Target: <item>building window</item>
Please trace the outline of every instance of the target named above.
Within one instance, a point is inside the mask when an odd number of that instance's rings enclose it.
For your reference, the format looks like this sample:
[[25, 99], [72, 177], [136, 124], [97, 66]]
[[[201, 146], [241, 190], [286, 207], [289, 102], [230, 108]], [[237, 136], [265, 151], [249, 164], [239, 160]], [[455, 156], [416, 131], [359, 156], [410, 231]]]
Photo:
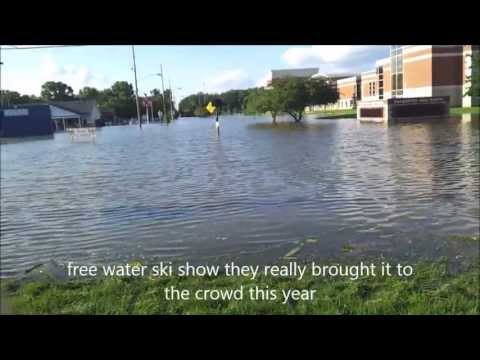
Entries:
[[381, 66], [377, 68], [378, 84], [378, 89], [379, 99], [383, 99], [383, 80], [384, 82], [383, 67]]
[[400, 96], [403, 95], [403, 51], [400, 45], [391, 46], [391, 58], [392, 80], [392, 97]]

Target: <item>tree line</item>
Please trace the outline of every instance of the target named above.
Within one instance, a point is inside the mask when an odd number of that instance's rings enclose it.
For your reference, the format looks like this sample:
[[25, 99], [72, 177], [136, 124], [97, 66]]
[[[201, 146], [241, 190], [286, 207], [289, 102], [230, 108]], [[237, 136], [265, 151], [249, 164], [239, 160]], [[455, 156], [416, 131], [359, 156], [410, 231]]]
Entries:
[[[208, 116], [209, 114], [205, 108], [208, 102], [219, 99], [222, 103], [222, 113], [233, 114], [237, 113], [252, 114], [262, 114], [269, 113], [272, 117], [272, 121], [276, 122], [277, 116], [281, 114], [288, 114], [297, 122], [301, 121], [306, 107], [311, 106], [335, 103], [338, 99], [338, 93], [335, 87], [324, 79], [309, 79], [289, 77], [281, 79], [276, 79], [266, 88], [254, 88], [239, 90], [231, 90], [217, 94], [200, 93], [189, 95], [180, 102], [177, 112], [170, 89], [165, 90], [165, 98], [159, 89], [152, 89], [148, 98], [153, 104], [155, 111], [165, 112], [164, 116], [168, 119], [172, 118], [171, 113], [173, 108], [173, 118], [179, 116]], [[109, 88], [102, 90], [91, 87], [83, 87], [76, 95], [70, 86], [61, 82], [48, 81], [41, 86], [41, 96], [25, 95], [14, 91], [2, 90], [2, 99], [3, 105], [9, 106], [50, 101], [85, 99], [95, 99], [102, 112], [108, 112], [119, 118], [136, 118], [136, 101], [132, 84], [125, 81], [117, 81]], [[465, 95], [480, 96], [480, 58], [478, 54], [474, 53], [472, 64], [471, 86]], [[143, 104], [144, 97], [140, 97], [140, 104], [143, 114], [145, 111]]]
[[254, 89], [245, 89], [241, 90], [231, 90], [221, 93], [214, 93], [210, 94], [201, 92], [187, 96], [179, 102], [179, 111], [182, 116], [208, 116], [209, 114], [205, 108], [208, 103], [216, 99], [220, 99], [223, 103], [222, 110], [223, 113], [232, 114], [243, 113], [245, 108], [245, 99]]
[[222, 113], [226, 113], [263, 114], [268, 113], [272, 116], [272, 120], [275, 124], [278, 115], [283, 114], [289, 115], [297, 122], [302, 121], [306, 106], [323, 105], [334, 103], [338, 100], [338, 93], [336, 87], [332, 85], [323, 79], [310, 79], [290, 77], [280, 79], [276, 79], [266, 88], [254, 88], [243, 90], [233, 90], [219, 94], [210, 94], [198, 93], [187, 97], [182, 100], [179, 105], [180, 113], [184, 116], [207, 116], [209, 115], [205, 108], [206, 104], [215, 99], [219, 99], [223, 102], [222, 109]]
[[338, 92], [335, 86], [323, 79], [307, 79], [289, 77], [273, 80], [269, 88], [262, 89], [258, 89], [247, 96], [245, 113], [249, 114], [262, 113], [270, 113], [273, 122], [276, 123], [277, 115], [284, 114], [290, 115], [297, 123], [302, 120], [307, 107], [318, 105], [325, 105], [335, 103], [338, 99]]
[[[308, 107], [332, 104], [338, 101], [338, 92], [335, 85], [324, 79], [304, 78], [287, 77], [273, 80], [267, 88], [255, 88], [243, 90], [233, 90], [219, 94], [210, 94], [198, 93], [184, 98], [179, 105], [180, 111], [183, 116], [209, 116], [205, 108], [209, 101], [219, 99], [223, 102], [222, 113], [264, 114], [269, 113], [274, 123], [279, 115], [287, 114], [296, 122], [300, 122], [304, 116], [305, 110]], [[480, 55], [477, 51], [473, 53], [471, 66], [472, 74], [467, 78], [472, 83], [465, 96], [480, 97]]]
[[[6, 90], [2, 91], [2, 99], [4, 106], [11, 106], [32, 103], [39, 103], [49, 101], [62, 101], [88, 99], [96, 100], [99, 107], [102, 112], [109, 113], [118, 118], [135, 118], [137, 114], [136, 102], [135, 95], [132, 84], [125, 81], [117, 81], [109, 88], [102, 90], [97, 89], [93, 87], [83, 87], [76, 95], [70, 86], [62, 82], [47, 81], [41, 86], [41, 96], [19, 94], [17, 91], [10, 91]], [[175, 108], [170, 89], [165, 90], [165, 101], [162, 92], [158, 89], [152, 89], [148, 98], [153, 103], [154, 112], [160, 111], [168, 119], [172, 118], [171, 113], [173, 110], [173, 118], [178, 117], [178, 112]], [[145, 97], [139, 97], [140, 106], [142, 115], [145, 111], [143, 104]]]

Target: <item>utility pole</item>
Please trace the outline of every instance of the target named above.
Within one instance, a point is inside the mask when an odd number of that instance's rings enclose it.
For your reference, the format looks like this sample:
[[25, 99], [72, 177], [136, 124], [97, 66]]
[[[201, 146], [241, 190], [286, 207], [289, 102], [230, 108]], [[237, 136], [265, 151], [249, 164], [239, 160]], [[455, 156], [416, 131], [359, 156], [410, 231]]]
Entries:
[[165, 95], [164, 82], [163, 69], [163, 65], [159, 65], [161, 66], [161, 72], [160, 74], [162, 82], [162, 86], [163, 108], [163, 116], [166, 116], [166, 102]]
[[173, 104], [173, 90], [171, 86], [170, 79], [169, 79], [170, 95], [170, 104], [171, 116], [171, 120], [173, 120], [173, 113], [174, 109]]
[[136, 69], [135, 54], [134, 45], [132, 45], [133, 66], [134, 70], [135, 82], [135, 90], [136, 102], [137, 114], [137, 118], [139, 123], [140, 129], [142, 126], [141, 121], [140, 108], [138, 94], [137, 76]]

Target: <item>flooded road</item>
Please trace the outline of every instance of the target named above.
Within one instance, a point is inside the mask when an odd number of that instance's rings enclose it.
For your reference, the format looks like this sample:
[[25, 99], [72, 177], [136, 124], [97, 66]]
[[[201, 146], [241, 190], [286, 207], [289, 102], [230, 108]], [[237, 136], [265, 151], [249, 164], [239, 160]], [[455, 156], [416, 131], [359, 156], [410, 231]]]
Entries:
[[169, 124], [146, 124], [141, 131], [137, 126], [106, 127], [98, 130], [95, 143], [72, 143], [67, 134], [58, 133], [51, 139], [1, 143], [1, 276], [11, 276], [42, 262], [54, 259], [59, 262], [112, 263], [136, 259], [150, 261], [185, 259], [237, 258], [245, 262], [273, 262], [286, 255], [300, 259], [330, 259], [340, 257], [389, 257], [401, 259], [478, 258], [478, 241], [458, 240], [459, 236], [479, 236], [479, 119], [458, 118], [424, 123], [391, 125], [365, 124], [353, 119], [333, 120], [307, 120], [302, 124], [281, 124], [273, 127], [267, 117], [230, 116], [221, 119], [221, 133], [218, 137], [213, 119], [183, 118]]

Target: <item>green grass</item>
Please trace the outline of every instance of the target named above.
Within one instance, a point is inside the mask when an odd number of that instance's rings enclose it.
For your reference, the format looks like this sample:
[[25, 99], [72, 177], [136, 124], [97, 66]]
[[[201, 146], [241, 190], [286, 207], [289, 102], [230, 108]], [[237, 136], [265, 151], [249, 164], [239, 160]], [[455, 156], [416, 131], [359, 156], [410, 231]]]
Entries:
[[472, 114], [480, 114], [480, 107], [476, 106], [478, 107], [474, 107], [466, 108], [458, 107], [450, 108], [450, 115]]
[[357, 113], [355, 109], [349, 109], [347, 110], [342, 110], [318, 111], [310, 112], [307, 114], [312, 115], [319, 115], [314, 118], [318, 119], [330, 119], [351, 118], [356, 118]]
[[[318, 115], [314, 118], [319, 119], [329, 119], [352, 118], [356, 118], [356, 109], [350, 109], [348, 110], [339, 110], [323, 111], [319, 111], [309, 112], [308, 115]], [[480, 114], [480, 107], [476, 106], [478, 107], [474, 107], [466, 108], [458, 107], [450, 108], [450, 115], [474, 114]]]
[[342, 247], [342, 252], [347, 253], [351, 252], [355, 249], [354, 248], [351, 244], [344, 244]]
[[472, 242], [480, 242], [480, 237], [478, 236], [470, 236], [456, 235], [452, 235], [448, 237], [448, 239], [453, 241]]
[[[396, 277], [379, 277], [361, 278], [355, 281], [342, 278], [315, 278], [306, 275], [301, 281], [287, 278], [271, 278], [261, 277], [253, 281], [221, 276], [214, 278], [132, 278], [115, 278], [73, 281], [64, 283], [48, 282], [34, 282], [19, 284], [14, 281], [7, 281], [2, 284], [2, 291], [6, 298], [11, 312], [22, 314], [479, 314], [479, 269], [478, 265], [452, 275], [444, 263], [419, 264], [414, 275], [408, 279]], [[163, 289], [170, 286], [189, 289], [210, 288], [219, 289], [236, 288], [241, 285], [247, 288], [256, 286], [273, 289], [285, 289], [292, 288], [317, 290], [314, 301], [293, 301], [284, 305], [279, 301], [255, 301], [248, 299], [241, 301], [198, 301], [194, 300], [176, 301], [165, 301]]]

